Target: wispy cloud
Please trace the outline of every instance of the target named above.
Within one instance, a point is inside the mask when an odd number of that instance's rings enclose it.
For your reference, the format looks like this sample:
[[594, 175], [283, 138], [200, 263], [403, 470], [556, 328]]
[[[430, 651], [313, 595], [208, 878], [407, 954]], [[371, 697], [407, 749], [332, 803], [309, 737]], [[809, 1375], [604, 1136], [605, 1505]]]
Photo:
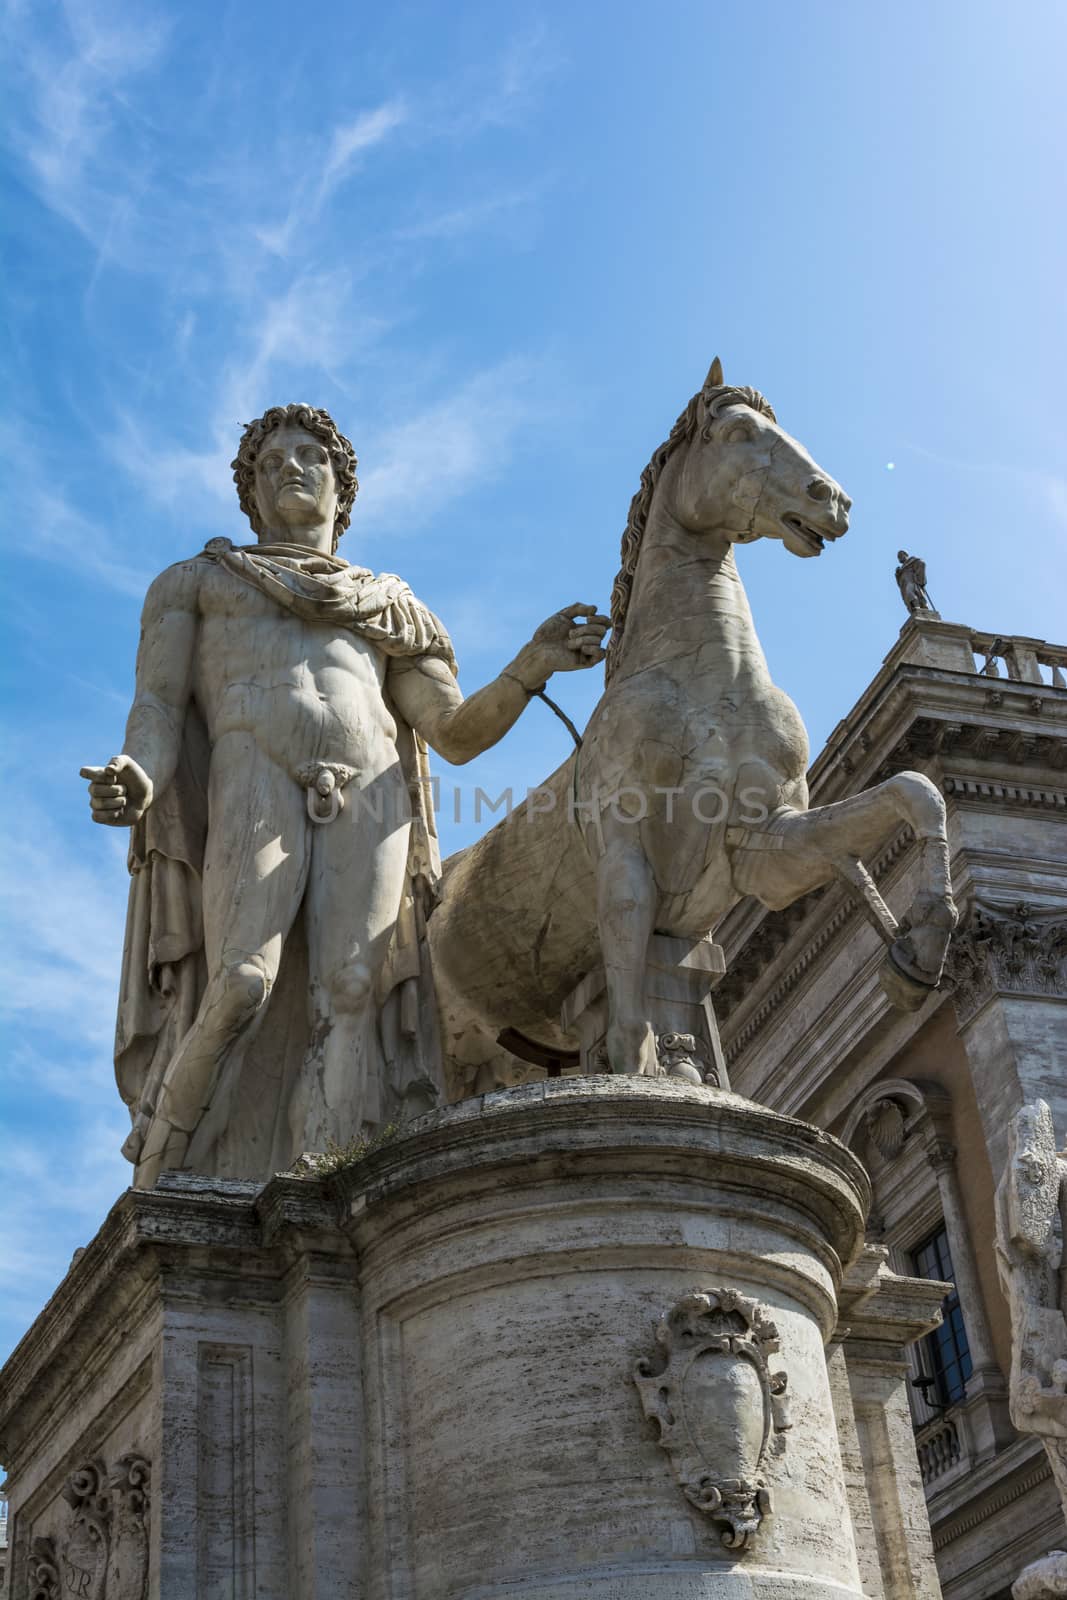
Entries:
[[255, 236], [264, 247], [278, 256], [288, 256], [297, 247], [306, 248], [308, 232], [318, 220], [334, 193], [356, 170], [361, 156], [382, 142], [408, 119], [407, 109], [401, 100], [391, 100], [375, 108], [364, 112], [351, 121], [337, 124], [332, 130], [318, 162], [311, 161], [312, 170], [317, 163], [320, 169], [317, 181], [303, 180], [297, 187], [284, 219], [276, 224], [255, 228]]
[[180, 512], [191, 529], [234, 514], [236, 504], [231, 465], [242, 427], [267, 406], [291, 399], [317, 400], [317, 396], [290, 392], [295, 375], [306, 384], [307, 372], [316, 372], [343, 388], [345, 371], [359, 356], [374, 347], [389, 331], [388, 319], [356, 308], [351, 275], [342, 270], [297, 276], [280, 295], [266, 296], [245, 328], [234, 331], [228, 355], [219, 366], [204, 419], [199, 424], [199, 442], [185, 443], [138, 411], [121, 406], [114, 425], [101, 437], [115, 461], [153, 503]]
[[[113, 1034], [123, 935], [126, 883], [121, 861], [111, 849], [95, 853], [82, 847], [73, 850], [58, 830], [36, 819], [31, 827], [12, 814], [4, 823], [10, 863], [0, 886], [0, 913], [6, 926], [19, 932], [5, 958], [5, 982], [0, 1000], [0, 1017], [10, 1021], [46, 1022], [49, 1030], [80, 1042], [107, 1043]], [[85, 829], [94, 827], [86, 812]], [[128, 836], [123, 832], [120, 846], [125, 847]]]
[[[50, 1118], [39, 1135], [0, 1134], [0, 1161], [6, 1174], [5, 1225], [0, 1237], [0, 1360], [19, 1339], [68, 1270], [75, 1249], [88, 1244], [114, 1202], [129, 1185], [132, 1171], [119, 1152], [126, 1114], [119, 1105], [114, 1115]], [[61, 1129], [62, 1145], [56, 1141]]]
[[[29, 558], [55, 564], [57, 557], [69, 559], [80, 581], [96, 581], [117, 592], [141, 598], [152, 575], [148, 569], [127, 558], [123, 549], [106, 529], [79, 509], [70, 490], [57, 479], [62, 464], [36, 444], [28, 427], [11, 421], [0, 423], [0, 454], [20, 462], [20, 470], [13, 477], [6, 509], [4, 544], [18, 549], [19, 559]], [[24, 537], [28, 529], [33, 538]]]
[[505, 217], [513, 216], [527, 208], [533, 198], [532, 190], [523, 190], [494, 196], [487, 199], [432, 214], [397, 230], [396, 238], [400, 240], [451, 240], [485, 227]]
[[473, 377], [445, 397], [410, 418], [369, 439], [366, 455], [373, 464], [363, 474], [358, 516], [358, 533], [372, 532], [388, 525], [391, 531], [421, 525], [477, 482], [490, 481], [507, 467], [518, 430], [543, 410], [536, 392], [535, 369], [527, 362], [512, 360]]
[[1042, 510], [1047, 513], [1067, 531], [1067, 478], [1047, 470], [1015, 465], [994, 460], [976, 460], [952, 456], [912, 442], [905, 442], [903, 447], [907, 452], [951, 471], [965, 474], [969, 476], [1006, 478], [1015, 482], [1032, 495]]
[[103, 249], [122, 222], [121, 212], [136, 185], [140, 154], [130, 138], [123, 139], [123, 193], [116, 193], [101, 175], [102, 162], [126, 117], [124, 98], [129, 85], [159, 61], [166, 47], [171, 25], [145, 5], [130, 7], [68, 1], [53, 9], [54, 28], [41, 28], [40, 7], [27, 8], [27, 14], [11, 17], [10, 35], [20, 70], [12, 78], [10, 142], [21, 157], [41, 200]]
[[353, 121], [335, 126], [317, 193], [320, 206], [352, 171], [359, 156], [382, 141], [407, 119], [407, 110], [400, 100], [392, 100], [374, 109], [363, 113]]
[[539, 22], [514, 37], [490, 64], [451, 89], [437, 110], [438, 125], [461, 137], [473, 137], [484, 130], [511, 127], [524, 120], [539, 97], [546, 82], [559, 73], [563, 65], [556, 40]]

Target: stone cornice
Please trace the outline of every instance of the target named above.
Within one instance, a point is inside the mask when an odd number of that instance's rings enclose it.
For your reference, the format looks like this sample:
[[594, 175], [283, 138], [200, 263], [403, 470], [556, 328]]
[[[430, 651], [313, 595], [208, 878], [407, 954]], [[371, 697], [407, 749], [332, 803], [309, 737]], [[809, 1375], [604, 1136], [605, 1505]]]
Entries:
[[[921, 622], [910, 618], [873, 681], [834, 730], [808, 770], [812, 802], [821, 804], [871, 784], [880, 751], [886, 756], [919, 707], [933, 712], [937, 720], [987, 721], [993, 732], [1008, 731], [1063, 740], [1067, 737], [1067, 689], [1047, 683], [986, 676], [976, 666], [973, 649], [985, 636], [955, 624]], [[1036, 651], [1038, 658], [1052, 662], [1067, 659], [1067, 650], [1038, 641], [1017, 641]]]
[[712, 1162], [719, 1181], [745, 1188], [754, 1172], [766, 1171], [770, 1193], [792, 1188], [803, 1173], [806, 1211], [818, 1227], [807, 1240], [834, 1276], [854, 1249], [857, 1210], [869, 1206], [870, 1182], [860, 1161], [834, 1138], [807, 1124], [724, 1091], [671, 1079], [624, 1075], [549, 1079], [459, 1102], [417, 1120], [336, 1178], [349, 1200], [352, 1231], [364, 1262], [395, 1226], [391, 1218], [416, 1206], [424, 1212], [437, 1192], [447, 1196], [460, 1174], [466, 1204], [497, 1194], [509, 1170], [521, 1170], [523, 1182], [554, 1180], [563, 1150], [569, 1163], [580, 1152], [584, 1171], [625, 1174], [629, 1182]]
[[958, 804], [1000, 811], [1009, 808], [1019, 808], [1050, 811], [1067, 814], [1067, 787], [1052, 788], [977, 776], [947, 775], [942, 783], [944, 793]]
[[848, 1360], [901, 1361], [904, 1347], [938, 1326], [942, 1320], [942, 1303], [951, 1285], [938, 1281], [898, 1275], [887, 1264], [888, 1251], [882, 1246], [867, 1243], [859, 1257], [846, 1272], [838, 1297], [839, 1325], [834, 1337], [847, 1340]]
[[[214, 1276], [239, 1273], [243, 1295], [276, 1294], [289, 1263], [290, 1250], [278, 1247], [305, 1230], [323, 1229], [324, 1248], [348, 1256], [348, 1243], [336, 1233], [337, 1205], [329, 1178], [279, 1176], [265, 1186], [167, 1173], [155, 1190], [128, 1190], [117, 1200], [91, 1244], [76, 1255], [68, 1272], [0, 1373], [0, 1456], [10, 1468], [20, 1446], [11, 1432], [11, 1419], [18, 1415], [20, 1438], [54, 1401], [55, 1395], [88, 1382], [103, 1351], [137, 1319], [137, 1301], [154, 1275], [166, 1274], [173, 1255], [180, 1250], [184, 1266], [197, 1262], [197, 1246], [204, 1246], [204, 1269]], [[47, 1393], [38, 1376], [45, 1368], [50, 1373]]]
[[[1033, 1463], [1030, 1468], [1012, 1475], [1008, 1457], [1018, 1451], [1015, 1445], [977, 1468], [973, 1468], [962, 1480], [954, 1480], [943, 1492], [930, 1495], [927, 1502], [935, 1552], [942, 1550], [1050, 1478], [1051, 1472], [1043, 1448], [1036, 1454], [1031, 1448], [1024, 1453]], [[985, 1478], [997, 1488], [991, 1493], [986, 1488]]]
[[[894, 658], [895, 652], [847, 717], [837, 727], [809, 771], [810, 805], [828, 804], [864, 790], [899, 771], [918, 768], [933, 777], [954, 804], [972, 809], [1025, 809], [1044, 814], [1067, 814], [1067, 785], [1057, 775], [1067, 769], [1067, 689], [1009, 679], [995, 679]], [[860, 911], [836, 884], [830, 884], [780, 911], [771, 912], [746, 899], [719, 923], [714, 935], [727, 952], [727, 974], [716, 989], [715, 1004], [727, 1062], [732, 1065]], [[804, 947], [750, 1010], [741, 1006], [745, 997], [805, 923], [809, 935]], [[910, 832], [902, 830], [871, 866], [877, 882], [911, 849]], [[971, 630], [940, 624], [940, 630], [967, 644]]]

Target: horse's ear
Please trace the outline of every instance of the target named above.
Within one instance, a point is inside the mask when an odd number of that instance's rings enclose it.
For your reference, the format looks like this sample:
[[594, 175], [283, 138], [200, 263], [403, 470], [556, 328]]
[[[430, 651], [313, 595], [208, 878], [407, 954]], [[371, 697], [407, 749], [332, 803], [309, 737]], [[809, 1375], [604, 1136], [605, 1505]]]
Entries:
[[720, 358], [716, 356], [711, 365], [704, 386], [705, 390], [715, 387], [721, 387], [725, 384], [722, 365]]

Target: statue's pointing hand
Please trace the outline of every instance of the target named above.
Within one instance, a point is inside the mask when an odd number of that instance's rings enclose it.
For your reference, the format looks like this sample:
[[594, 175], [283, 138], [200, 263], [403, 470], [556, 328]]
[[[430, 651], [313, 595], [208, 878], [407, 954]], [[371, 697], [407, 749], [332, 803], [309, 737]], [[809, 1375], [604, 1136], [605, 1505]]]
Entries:
[[561, 610], [545, 621], [535, 632], [527, 649], [536, 653], [546, 676], [556, 671], [567, 671], [590, 667], [605, 659], [606, 652], [602, 647], [604, 636], [611, 626], [611, 619], [597, 611], [594, 605], [576, 603]]
[[79, 775], [89, 780], [89, 796], [93, 822], [113, 826], [132, 826], [143, 816], [152, 800], [153, 787], [150, 778], [130, 756], [121, 755], [112, 758], [105, 767], [83, 766]]

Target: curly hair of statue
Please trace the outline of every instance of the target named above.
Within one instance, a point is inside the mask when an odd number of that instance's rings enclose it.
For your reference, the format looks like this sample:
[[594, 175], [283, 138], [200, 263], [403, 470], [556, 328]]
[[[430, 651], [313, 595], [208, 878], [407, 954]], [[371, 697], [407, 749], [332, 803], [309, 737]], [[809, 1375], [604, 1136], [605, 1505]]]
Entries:
[[339, 430], [328, 412], [303, 403], [294, 403], [270, 408], [245, 426], [232, 467], [240, 505], [256, 535], [266, 532], [259, 516], [255, 495], [254, 475], [257, 458], [267, 436], [276, 428], [288, 425], [302, 428], [326, 446], [334, 471], [338, 497], [333, 534], [333, 551], [349, 524], [352, 508], [358, 489], [357, 458], [352, 444]]

